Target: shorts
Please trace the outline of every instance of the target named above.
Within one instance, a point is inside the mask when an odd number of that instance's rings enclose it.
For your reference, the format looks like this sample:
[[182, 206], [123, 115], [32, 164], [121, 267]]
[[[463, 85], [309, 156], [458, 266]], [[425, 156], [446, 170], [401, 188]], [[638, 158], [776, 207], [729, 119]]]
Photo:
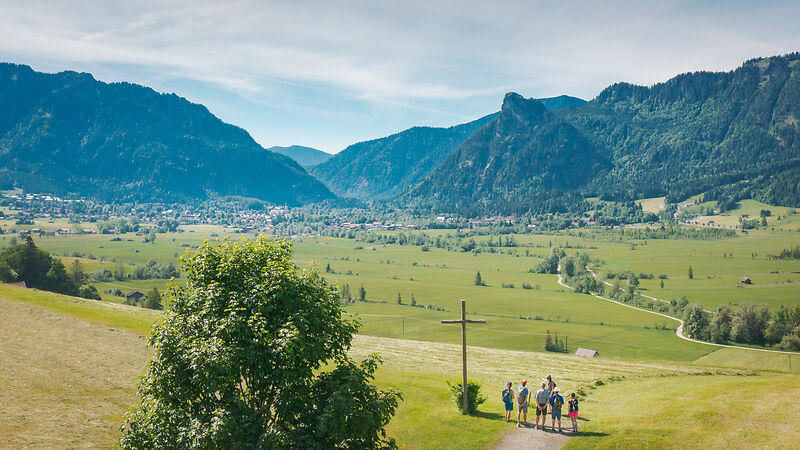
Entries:
[[512, 401], [513, 402], [508, 402], [504, 403], [505, 407], [505, 411], [513, 411], [514, 407], [514, 402]]
[[519, 405], [518, 408], [519, 412], [527, 413], [528, 408], [528, 404], [527, 403], [523, 405]]
[[561, 420], [561, 409], [553, 409], [551, 415], [553, 420], [554, 420], [556, 419]]
[[537, 417], [541, 416], [545, 416], [546, 418], [547, 412], [547, 408], [542, 409], [538, 407], [537, 407], [536, 411], [536, 415]]
[[573, 418], [577, 418], [578, 416], [578, 412], [570, 412], [568, 413], [569, 417]]

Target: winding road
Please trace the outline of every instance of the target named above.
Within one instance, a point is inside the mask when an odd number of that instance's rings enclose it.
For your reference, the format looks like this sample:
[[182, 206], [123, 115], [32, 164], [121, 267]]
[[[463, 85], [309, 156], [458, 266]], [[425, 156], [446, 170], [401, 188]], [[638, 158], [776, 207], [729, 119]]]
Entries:
[[[629, 308], [660, 316], [678, 322], [679, 326], [676, 330], [676, 334], [679, 338], [690, 342], [717, 347], [728, 348], [774, 353], [793, 355], [800, 354], [799, 352], [784, 351], [755, 348], [713, 343], [697, 340], [686, 336], [682, 333], [684, 324], [683, 320], [661, 313], [637, 307], [621, 302], [612, 299], [606, 298], [594, 293], [590, 293], [593, 297]], [[562, 286], [574, 291], [574, 288], [564, 283], [561, 271], [561, 267], [559, 264], [557, 273], [558, 279], [558, 283]], [[586, 270], [590, 272], [596, 280], [600, 281], [609, 286], [612, 284], [600, 279], [595, 272], [587, 267]], [[653, 300], [668, 303], [664, 300], [642, 294], [638, 294], [644, 297]]]

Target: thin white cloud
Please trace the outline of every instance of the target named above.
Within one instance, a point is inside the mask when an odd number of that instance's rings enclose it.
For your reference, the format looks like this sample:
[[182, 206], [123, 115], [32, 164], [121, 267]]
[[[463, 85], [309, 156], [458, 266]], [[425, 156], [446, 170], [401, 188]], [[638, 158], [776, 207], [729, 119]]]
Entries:
[[[746, 59], [799, 50], [800, 30], [795, 23], [800, 11], [797, 1], [773, 1], [761, 4], [743, 1], [561, 1], [475, 0], [453, 1], [409, 0], [398, 2], [363, 0], [243, 0], [224, 2], [209, 0], [145, 0], [122, 3], [99, 0], [50, 1], [38, 0], [0, 0], [0, 60], [35, 61], [56, 69], [80, 67], [94, 72], [108, 66], [127, 67], [141, 75], [136, 81], [172, 79], [192, 80], [221, 88], [255, 104], [309, 111], [314, 101], [296, 98], [302, 90], [309, 96], [334, 93], [347, 101], [392, 106], [439, 115], [442, 124], [496, 110], [504, 92], [514, 90], [528, 96], [550, 96], [564, 93], [590, 98], [615, 80], [651, 84], [689, 70], [730, 70]], [[328, 118], [337, 108], [328, 106]]]
[[[566, 88], [614, 75], [640, 82], [655, 82], [690, 66], [675, 59], [691, 61], [711, 59], [714, 69], [722, 58], [727, 64], [751, 51], [783, 51], [787, 36], [769, 36], [768, 32], [751, 33], [748, 28], [728, 30], [719, 18], [736, 17], [736, 7], [685, 8], [685, 3], [650, 2], [440, 2], [420, 1], [398, 2], [256, 1], [221, 2], [202, 0], [179, 2], [144, 1], [122, 6], [101, 0], [72, 2], [0, 2], [0, 52], [34, 56], [58, 60], [139, 65], [187, 78], [211, 82], [243, 95], [264, 93], [256, 79], [276, 79], [329, 86], [347, 91], [357, 98], [385, 100], [414, 99], [455, 100], [497, 93], [516, 84], [531, 85], [530, 77], [544, 87], [564, 83]], [[741, 15], [748, 15], [746, 7], [740, 7]]]

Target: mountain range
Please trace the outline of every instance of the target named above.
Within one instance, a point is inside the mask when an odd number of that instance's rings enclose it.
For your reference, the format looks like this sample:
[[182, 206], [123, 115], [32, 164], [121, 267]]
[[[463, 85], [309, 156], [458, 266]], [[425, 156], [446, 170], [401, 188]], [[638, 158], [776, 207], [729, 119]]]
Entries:
[[463, 211], [471, 211], [472, 205], [481, 204], [488, 200], [507, 203], [519, 199], [531, 199], [536, 192], [569, 191], [582, 188], [599, 173], [607, 171], [611, 164], [577, 129], [554, 111], [549, 111], [541, 101], [524, 98], [514, 92], [505, 96], [500, 113], [445, 158], [429, 175], [403, 195], [404, 202], [448, 206]]
[[262, 148], [243, 130], [218, 120], [204, 106], [129, 83], [101, 83], [88, 74], [69, 72], [47, 75], [15, 64], [0, 64], [0, 182], [0, 187], [22, 187], [30, 191], [85, 195], [113, 201], [144, 201], [183, 200], [230, 195], [256, 198], [273, 203], [305, 204], [339, 196], [392, 203], [440, 212], [449, 211], [472, 215], [503, 213], [535, 213], [586, 210], [586, 198], [625, 202], [664, 195], [674, 202], [702, 192], [710, 198], [753, 198], [773, 204], [800, 207], [800, 53], [753, 59], [732, 71], [687, 73], [648, 87], [621, 82], [610, 86], [589, 102], [569, 96], [530, 100], [512, 92], [506, 95], [498, 112], [467, 123], [446, 128], [416, 127], [379, 139], [357, 143], [332, 156], [303, 146]]
[[66, 72], [50, 74], [36, 72], [24, 65], [0, 64], [0, 185], [4, 188], [21, 187], [28, 191], [86, 196], [111, 201], [181, 201], [231, 195], [256, 198], [274, 203], [303, 204], [333, 197], [332, 193], [291, 158], [265, 150], [242, 129], [222, 122], [201, 105], [195, 104], [173, 94], [160, 94], [149, 88], [129, 83], [103, 83], [86, 73]]
[[[418, 144], [417, 154], [435, 153], [442, 160], [421, 177], [412, 178], [395, 198], [398, 204], [473, 215], [500, 213], [543, 213], [587, 208], [582, 198], [599, 197], [604, 200], [625, 201], [665, 195], [673, 202], [708, 191], [714, 195], [747, 196], [775, 204], [800, 208], [800, 53], [754, 59], [729, 72], [699, 72], [683, 74], [648, 88], [620, 82], [603, 90], [594, 100], [548, 110], [543, 102], [511, 94], [506, 95], [500, 113], [484, 118], [480, 127], [449, 152]], [[341, 188], [342, 173], [349, 174], [344, 152], [313, 171], [339, 195], [351, 193]], [[384, 179], [386, 167], [405, 167], [406, 152], [389, 152], [371, 172], [366, 165], [360, 168], [360, 179]], [[340, 166], [339, 171], [319, 172], [335, 163]], [[401, 170], [398, 179], [407, 174]]]

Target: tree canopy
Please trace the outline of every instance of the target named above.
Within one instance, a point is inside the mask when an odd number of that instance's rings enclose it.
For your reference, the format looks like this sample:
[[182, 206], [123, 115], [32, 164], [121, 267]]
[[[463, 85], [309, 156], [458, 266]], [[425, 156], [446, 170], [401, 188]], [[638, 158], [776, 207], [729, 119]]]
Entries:
[[138, 389], [142, 402], [125, 418], [120, 444], [124, 448], [192, 447], [213, 448], [360, 448], [395, 447], [394, 440], [387, 437], [384, 428], [397, 406], [400, 394], [391, 390], [380, 391], [370, 384], [380, 359], [374, 355], [358, 365], [346, 353], [359, 324], [344, 318], [336, 291], [312, 269], [295, 269], [290, 242], [272, 242], [261, 236], [253, 241], [225, 239], [214, 244], [208, 242], [180, 260], [188, 280], [182, 285], [171, 285], [166, 293], [168, 308], [161, 321], [155, 324], [148, 344], [156, 350]]
[[56, 258], [52, 258], [49, 253], [38, 248], [29, 234], [24, 242], [0, 251], [0, 281], [9, 282], [24, 281], [28, 287], [61, 293], [69, 295], [78, 295], [77, 285], [60, 260]]

